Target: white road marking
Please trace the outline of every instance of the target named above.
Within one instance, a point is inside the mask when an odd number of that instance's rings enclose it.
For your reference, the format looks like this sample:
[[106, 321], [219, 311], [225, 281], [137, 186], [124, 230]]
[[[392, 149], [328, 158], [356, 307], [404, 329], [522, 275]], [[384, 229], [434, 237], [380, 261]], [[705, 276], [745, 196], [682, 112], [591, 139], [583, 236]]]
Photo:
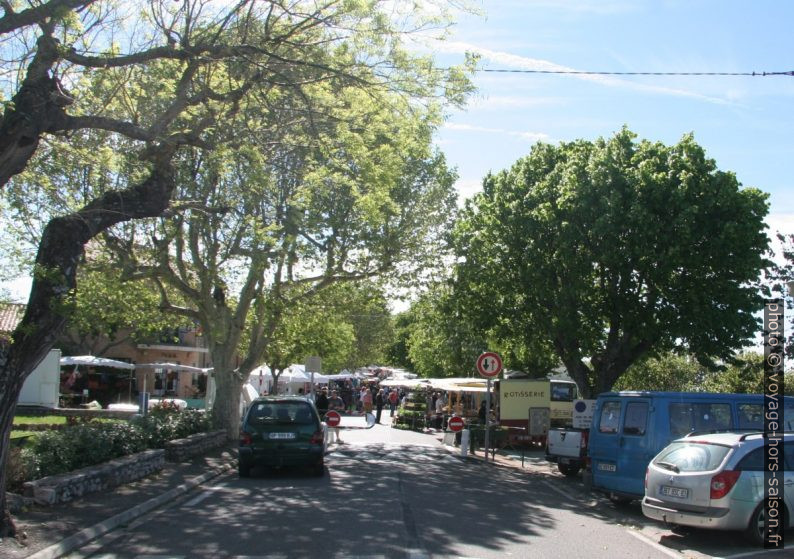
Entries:
[[200, 503], [210, 497], [213, 493], [223, 489], [227, 489], [228, 482], [215, 486], [209, 487], [202, 493], [196, 497], [187, 502], [182, 506], [189, 507], [194, 506]]
[[[726, 556], [714, 556], [713, 559], [739, 559], [745, 557], [754, 557], [759, 555], [762, 551], [761, 549], [753, 551], [747, 552], [743, 552], [738, 554]], [[781, 549], [773, 549], [763, 550], [764, 554], [776, 557], [777, 553], [785, 551], [794, 549], [794, 544], [788, 545]]]
[[627, 532], [639, 540], [654, 548], [668, 556], [676, 559], [680, 559], [682, 556], [681, 554], [654, 541], [636, 530], [632, 529], [626, 529], [626, 533]]

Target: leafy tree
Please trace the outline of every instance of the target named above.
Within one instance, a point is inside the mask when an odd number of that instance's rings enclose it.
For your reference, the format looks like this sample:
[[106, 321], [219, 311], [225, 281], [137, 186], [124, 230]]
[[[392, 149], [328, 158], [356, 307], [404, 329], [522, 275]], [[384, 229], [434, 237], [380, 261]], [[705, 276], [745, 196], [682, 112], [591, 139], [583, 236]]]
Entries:
[[181, 325], [174, 322], [174, 317], [160, 312], [158, 307], [160, 295], [152, 286], [143, 283], [121, 281], [121, 270], [105, 267], [84, 267], [77, 277], [81, 288], [76, 290], [74, 304], [59, 345], [74, 354], [84, 354], [103, 355], [111, 348], [130, 341], [136, 342], [157, 335], [166, 330], [181, 326], [192, 326], [187, 322]]
[[[161, 215], [168, 208], [177, 185], [174, 161], [185, 147], [213, 150], [216, 142], [230, 142], [228, 120], [248, 124], [248, 132], [274, 144], [283, 139], [274, 129], [247, 118], [251, 108], [270, 111], [269, 123], [278, 122], [281, 130], [297, 112], [310, 121], [315, 107], [290, 105], [286, 110], [271, 90], [290, 91], [293, 99], [303, 99], [304, 89], [323, 82], [343, 87], [352, 85], [374, 96], [398, 89], [418, 105], [443, 97], [459, 103], [468, 88], [464, 74], [456, 68], [445, 72], [405, 55], [399, 44], [407, 27], [398, 27], [389, 15], [398, 13], [393, 4], [369, 0], [348, 3], [331, 0], [309, 3], [268, 0], [245, 0], [236, 3], [190, 2], [106, 3], [99, 0], [52, 0], [39, 4], [6, 5], [0, 28], [3, 35], [5, 89], [9, 92], [0, 123], [0, 185], [7, 186], [12, 177], [34, 187], [39, 183], [20, 176], [34, 158], [47, 154], [47, 142], [70, 146], [90, 137], [104, 139], [102, 145], [125, 154], [124, 168], [104, 174], [103, 189], [91, 188], [82, 206], [69, 206], [65, 213], [52, 212], [48, 223], [42, 215], [32, 290], [25, 317], [0, 357], [0, 462], [5, 465], [14, 406], [25, 378], [45, 355], [64, 326], [83, 248], [92, 238], [124, 221]], [[0, 536], [15, 532], [13, 523], [7, 514], [0, 524]], [[0, 506], [5, 510], [5, 469], [0, 471]], [[67, 181], [65, 193], [74, 192]], [[115, 42], [123, 36], [124, 47]]]
[[[217, 392], [213, 408], [213, 421], [232, 435], [238, 430], [240, 387], [250, 372], [265, 359], [278, 371], [312, 348], [333, 356], [331, 348], [317, 347], [331, 335], [339, 341], [349, 327], [336, 322], [323, 325], [324, 331], [313, 338], [306, 329], [300, 342], [289, 330], [289, 313], [338, 283], [350, 283], [378, 277], [398, 269], [404, 274], [433, 265], [439, 231], [447, 227], [454, 205], [453, 177], [440, 154], [430, 148], [433, 128], [441, 121], [434, 103], [423, 110], [401, 95], [388, 93], [376, 98], [353, 87], [333, 90], [322, 83], [306, 89], [327, 112], [300, 120], [297, 114], [280, 147], [273, 148], [258, 137], [245, 138], [243, 129], [238, 130], [239, 143], [232, 149], [192, 153], [179, 163], [180, 201], [203, 201], [177, 215], [119, 230], [107, 241], [118, 253], [130, 277], [158, 282], [162, 295], [161, 308], [199, 323], [205, 332], [215, 372]], [[183, 306], [169, 299], [168, 290], [176, 291], [188, 304]], [[277, 91], [281, 105], [296, 101]]]
[[393, 324], [394, 332], [394, 337], [392, 342], [386, 350], [386, 362], [398, 367], [411, 371], [415, 371], [418, 369], [411, 359], [409, 352], [409, 341], [412, 327], [416, 318], [416, 311], [413, 307], [395, 315]]
[[734, 174], [720, 171], [690, 134], [673, 146], [637, 140], [626, 128], [609, 139], [563, 143], [557, 146], [539, 143], [510, 169], [484, 178], [483, 192], [468, 203], [454, 234], [458, 259], [456, 286], [482, 315], [508, 321], [520, 316], [515, 326], [553, 346], [554, 350], [586, 397], [608, 390], [630, 365], [651, 352], [663, 352], [682, 346], [698, 359], [727, 358], [759, 329], [753, 313], [760, 309], [760, 296], [748, 283], [755, 281], [764, 265], [768, 242], [763, 221], [767, 211], [766, 195], [753, 188], [742, 189]]
[[667, 352], [659, 356], [648, 356], [632, 364], [622, 376], [615, 382], [613, 389], [620, 390], [686, 391], [696, 391], [702, 389], [706, 371], [694, 358], [688, 355], [682, 355], [671, 352]]
[[781, 245], [780, 263], [771, 265], [766, 272], [765, 295], [784, 299], [786, 303], [787, 326], [788, 335], [785, 348], [785, 359], [794, 361], [794, 234], [785, 235], [778, 232], [777, 237]]

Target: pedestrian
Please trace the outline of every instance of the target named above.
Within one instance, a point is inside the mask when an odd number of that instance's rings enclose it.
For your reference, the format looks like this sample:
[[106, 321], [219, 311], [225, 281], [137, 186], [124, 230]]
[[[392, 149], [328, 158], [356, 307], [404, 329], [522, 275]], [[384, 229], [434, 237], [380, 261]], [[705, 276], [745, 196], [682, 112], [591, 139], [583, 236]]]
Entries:
[[485, 400], [482, 400], [480, 406], [478, 413], [478, 416], [480, 423], [484, 425], [486, 422], [486, 404]]
[[390, 417], [393, 417], [399, 400], [399, 396], [397, 390], [391, 390], [388, 395], [388, 400], [390, 408]]
[[380, 424], [381, 417], [383, 408], [385, 404], [385, 400], [384, 393], [383, 389], [380, 389], [377, 393], [375, 400], [376, 412], [376, 422]]
[[345, 412], [345, 404], [342, 398], [338, 394], [338, 390], [332, 390], [331, 396], [328, 400], [327, 406], [328, 410], [334, 410], [340, 413]]
[[361, 392], [361, 399], [363, 412], [366, 414], [372, 412], [373, 406], [373, 399], [372, 392], [366, 387], [364, 387]]
[[327, 393], [327, 389], [323, 388], [322, 390], [316, 398], [315, 403], [316, 406], [321, 418], [324, 417], [328, 410], [329, 403]]
[[440, 429], [442, 428], [443, 422], [444, 408], [445, 406], [443, 397], [439, 395], [440, 396], [436, 399], [435, 416], [435, 428]]

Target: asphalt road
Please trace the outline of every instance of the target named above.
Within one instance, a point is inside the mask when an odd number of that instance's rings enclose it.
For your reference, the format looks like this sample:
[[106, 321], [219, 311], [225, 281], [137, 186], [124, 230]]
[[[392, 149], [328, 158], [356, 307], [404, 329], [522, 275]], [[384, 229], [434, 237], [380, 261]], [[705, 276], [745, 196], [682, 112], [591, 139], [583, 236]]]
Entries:
[[[434, 437], [377, 426], [370, 430], [342, 431], [343, 444], [333, 447], [326, 460], [327, 474], [319, 479], [306, 472], [255, 472], [251, 478], [239, 479], [236, 474], [220, 477], [213, 483], [92, 543], [69, 557], [136, 558], [302, 557], [337, 558], [472, 558], [537, 557], [611, 559], [685, 557], [648, 539], [636, 527], [626, 524], [623, 513], [580, 494], [562, 478], [465, 460], [443, 448]], [[345, 423], [360, 422], [345, 417]]]

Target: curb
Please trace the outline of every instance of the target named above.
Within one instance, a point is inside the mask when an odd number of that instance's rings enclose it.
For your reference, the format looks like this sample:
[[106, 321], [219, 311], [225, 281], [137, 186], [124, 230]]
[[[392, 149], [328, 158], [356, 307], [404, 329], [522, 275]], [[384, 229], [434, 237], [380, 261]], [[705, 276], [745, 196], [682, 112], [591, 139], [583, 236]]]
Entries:
[[36, 552], [26, 557], [26, 559], [56, 559], [115, 529], [172, 500], [176, 497], [232, 469], [233, 465], [225, 464], [180, 485], [158, 496], [107, 519], [93, 526], [84, 529], [64, 539], [57, 543]]

